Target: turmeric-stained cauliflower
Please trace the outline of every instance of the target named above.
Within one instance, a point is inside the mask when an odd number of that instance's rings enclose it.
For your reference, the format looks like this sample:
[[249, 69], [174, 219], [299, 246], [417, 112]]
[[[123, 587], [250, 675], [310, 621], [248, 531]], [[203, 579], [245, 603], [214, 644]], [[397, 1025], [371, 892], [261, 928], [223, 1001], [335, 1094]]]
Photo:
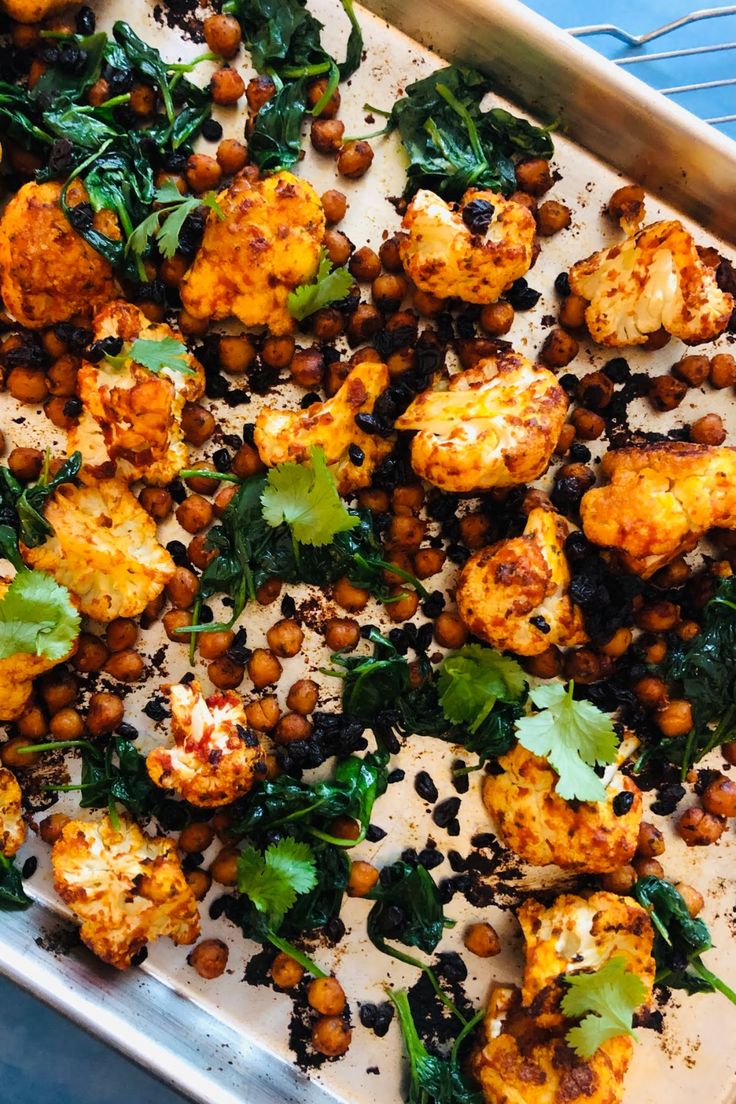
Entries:
[[[61, 209], [59, 200], [62, 186], [59, 182], [31, 183], [24, 185], [9, 202], [0, 219], [0, 293], [9, 314], [24, 326], [34, 329], [66, 320], [78, 314], [88, 317], [100, 306], [115, 295], [115, 285], [111, 265], [74, 230]], [[69, 188], [68, 201], [71, 207], [88, 198], [84, 188], [76, 182]], [[102, 225], [109, 217], [109, 212], [101, 212], [96, 218]], [[105, 225], [104, 232], [113, 237], [110, 227]]]
[[325, 224], [324, 213], [318, 196], [311, 184], [284, 171], [255, 182], [244, 175], [237, 176], [227, 188], [218, 194], [217, 201], [224, 218], [212, 210], [209, 214], [203, 239], [193, 264], [181, 283], [180, 290], [184, 308], [196, 318], [221, 319], [234, 316], [247, 326], [265, 325], [275, 335], [293, 331], [294, 321], [287, 308], [287, 295], [299, 285], [310, 282], [316, 276]]
[[121, 816], [118, 830], [106, 815], [101, 821], [72, 820], [66, 824], [52, 851], [52, 865], [56, 892], [82, 922], [80, 933], [82, 940], [103, 961], [119, 969], [125, 969], [146, 943], [168, 934], [176, 944], [192, 944], [199, 936], [200, 922], [195, 897], [184, 876], [174, 842], [165, 837], [151, 837], [143, 834], [134, 822]]
[[473, 1057], [473, 1071], [480, 1082], [486, 1104], [619, 1104], [623, 1096], [624, 1078], [634, 1051], [631, 1036], [623, 1035], [606, 1040], [589, 1059], [579, 1058], [564, 1038], [572, 1023], [564, 1017], [559, 1007], [567, 987], [560, 981], [563, 975], [599, 969], [614, 957], [624, 957], [628, 969], [642, 980], [650, 997], [654, 978], [654, 961], [651, 956], [653, 933], [646, 910], [628, 898], [600, 891], [587, 898], [563, 894], [548, 908], [536, 901], [527, 901], [518, 913], [526, 944], [526, 960], [522, 991], [506, 985], [493, 990], [484, 1024], [484, 1041]]
[[522, 536], [503, 540], [476, 553], [468, 559], [461, 573], [456, 595], [459, 613], [471, 632], [500, 650], [509, 650], [525, 656], [539, 655], [551, 645], [569, 647], [587, 641], [581, 612], [569, 595], [570, 571], [564, 549], [565, 541], [572, 528], [565, 519], [550, 508], [540, 506], [531, 510]]
[[265, 754], [257, 737], [248, 727], [242, 700], [234, 691], [218, 692], [205, 699], [197, 682], [169, 686], [168, 691], [171, 707], [171, 729], [175, 744], [174, 748], [157, 747], [149, 753], [146, 763], [149, 775], [156, 785], [176, 792], [192, 804], [205, 807], [214, 807], [234, 801], [249, 791], [256, 780], [263, 779], [266, 773]]
[[[369, 485], [376, 465], [392, 450], [392, 440], [366, 433], [356, 423], [356, 415], [371, 413], [378, 397], [389, 385], [389, 374], [386, 366], [377, 362], [365, 362], [355, 366], [333, 398], [296, 411], [265, 407], [257, 414], [254, 440], [261, 459], [269, 467], [289, 461], [304, 462], [309, 458], [311, 447], [318, 446], [323, 449], [327, 464], [334, 476], [341, 494]], [[350, 445], [357, 445], [365, 456], [360, 466], [356, 465], [348, 455]]]
[[609, 452], [603, 459], [600, 471], [611, 481], [607, 486], [590, 489], [580, 502], [584, 533], [593, 543], [618, 551], [623, 566], [645, 578], [681, 554], [693, 548], [710, 527], [736, 529], [736, 449], [676, 442], [667, 442]]
[[[642, 810], [641, 793], [633, 780], [617, 771], [606, 788], [606, 799], [600, 802], [567, 801], [554, 790], [559, 777], [547, 763], [518, 744], [498, 760], [503, 773], [486, 776], [483, 786], [483, 801], [497, 828], [502, 841], [528, 863], [540, 866], [555, 864], [561, 868], [592, 873], [604, 873], [620, 867], [630, 861], [636, 849]], [[633, 794], [633, 802], [628, 812], [618, 815], [613, 808], [614, 798], [623, 791]]]
[[19, 849], [26, 838], [26, 824], [23, 818], [21, 805], [22, 797], [21, 789], [13, 773], [6, 768], [0, 768], [0, 855], [11, 858]]
[[687, 344], [693, 345], [712, 340], [725, 330], [734, 307], [734, 297], [719, 289], [714, 271], [701, 261], [693, 238], [678, 220], [656, 222], [616, 245], [598, 252], [573, 266], [569, 274], [571, 291], [589, 301], [585, 316], [592, 339], [601, 344], [615, 347], [645, 343], [649, 335], [662, 328]]
[[[104, 358], [97, 363], [83, 362], [77, 378], [77, 392], [84, 405], [79, 422], [70, 429], [68, 436], [68, 452], [80, 451], [84, 459], [83, 476], [98, 478], [116, 476], [130, 482], [143, 477], [150, 484], [168, 484], [188, 462], [188, 451], [181, 431], [181, 415], [185, 403], [197, 399], [204, 391], [204, 372], [196, 359], [189, 354], [171, 363], [184, 365], [195, 374], [187, 374], [168, 365], [156, 374], [129, 359], [120, 369]], [[157, 342], [178, 338], [167, 324], [151, 323], [138, 308], [121, 300], [106, 305], [95, 317], [93, 327], [95, 340], [111, 337], [120, 338], [128, 345], [138, 339]]]
[[398, 430], [418, 430], [411, 447], [412, 466], [418, 475], [446, 491], [464, 493], [510, 486], [535, 479], [547, 468], [566, 415], [569, 400], [552, 373], [513, 351], [481, 361], [477, 366], [457, 374], [450, 382], [448, 390], [426, 391], [419, 395], [396, 421]]
[[[465, 193], [458, 210], [430, 191], [421, 188], [411, 201], [401, 223], [408, 235], [400, 242], [400, 253], [404, 268], [421, 290], [439, 297], [457, 297], [467, 302], [487, 304], [496, 301], [506, 289], [530, 269], [536, 226], [534, 218], [527, 207], [491, 191], [472, 189]], [[474, 201], [485, 201], [493, 206], [493, 214], [487, 231], [474, 234], [463, 219], [462, 209]]]
[[147, 604], [159, 595], [175, 571], [175, 565], [168, 552], [158, 542], [155, 522], [143, 509], [124, 483], [110, 478], [89, 486], [61, 485], [48, 502], [43, 513], [55, 532], [41, 546], [21, 549], [26, 563], [51, 575], [70, 591], [81, 613], [96, 620], [107, 622], [118, 617], [134, 617], [141, 613]]
[[70, 7], [69, 0], [0, 0], [0, 11], [4, 12], [13, 20], [20, 23], [34, 23], [39, 22]]

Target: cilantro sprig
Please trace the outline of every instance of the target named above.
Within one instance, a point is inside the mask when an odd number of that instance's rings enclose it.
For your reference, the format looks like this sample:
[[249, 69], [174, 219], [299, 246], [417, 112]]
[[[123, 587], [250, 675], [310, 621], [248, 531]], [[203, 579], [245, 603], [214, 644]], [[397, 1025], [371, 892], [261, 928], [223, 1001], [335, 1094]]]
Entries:
[[344, 268], [335, 269], [326, 251], [322, 249], [317, 274], [312, 282], [298, 287], [287, 296], [287, 308], [296, 321], [300, 321], [324, 307], [345, 297], [348, 293], [354, 282], [351, 274]]
[[564, 1015], [571, 1019], [580, 1019], [580, 1023], [570, 1029], [565, 1039], [580, 1058], [589, 1059], [601, 1045], [609, 1039], [626, 1034], [638, 1041], [632, 1026], [633, 1012], [646, 1000], [647, 990], [642, 980], [628, 969], [627, 960], [622, 956], [613, 956], [596, 972], [565, 975], [564, 980], [569, 988], [562, 1001], [561, 1008]]
[[339, 496], [334, 478], [328, 468], [324, 452], [320, 447], [311, 447], [309, 461], [303, 464], [292, 462], [283, 463], [269, 470], [265, 487], [261, 496], [262, 512], [265, 520], [273, 529], [286, 522], [294, 538], [299, 543], [320, 547], [330, 544], [337, 533], [349, 531], [359, 525], [359, 518], [347, 510]]
[[519, 700], [525, 691], [527, 683], [523, 670], [517, 661], [496, 651], [477, 644], [469, 644], [446, 656], [441, 665], [438, 680], [439, 698], [445, 717], [454, 724], [465, 724], [474, 735], [493, 710], [497, 702], [511, 703]]
[[127, 363], [131, 361], [156, 374], [166, 369], [176, 371], [186, 375], [196, 375], [187, 362], [188, 350], [182, 342], [170, 337], [159, 339], [139, 338], [132, 342], [127, 349], [116, 355], [106, 354], [105, 359], [116, 368], [123, 369]]
[[19, 653], [46, 657], [53, 661], [61, 660], [67, 655], [80, 630], [80, 616], [71, 602], [68, 590], [50, 576], [40, 571], [20, 570], [0, 600], [0, 660]]
[[139, 223], [129, 236], [126, 245], [126, 250], [140, 256], [144, 254], [151, 238], [154, 238], [162, 255], [166, 258], [171, 258], [177, 250], [182, 229], [188, 216], [201, 206], [205, 206], [216, 212], [218, 218], [222, 220], [225, 216], [217, 201], [216, 192], [209, 191], [200, 196], [182, 195], [172, 180], [167, 180], [154, 192], [154, 201], [160, 206]]
[[565, 800], [604, 801], [606, 793], [603, 783], [594, 770], [596, 764], [610, 764], [615, 762], [618, 740], [610, 717], [588, 701], [576, 701], [573, 696], [574, 684], [571, 680], [567, 689], [560, 683], [540, 686], [530, 691], [530, 699], [540, 712], [517, 720], [517, 735], [523, 747], [548, 761], [559, 776], [555, 789]]

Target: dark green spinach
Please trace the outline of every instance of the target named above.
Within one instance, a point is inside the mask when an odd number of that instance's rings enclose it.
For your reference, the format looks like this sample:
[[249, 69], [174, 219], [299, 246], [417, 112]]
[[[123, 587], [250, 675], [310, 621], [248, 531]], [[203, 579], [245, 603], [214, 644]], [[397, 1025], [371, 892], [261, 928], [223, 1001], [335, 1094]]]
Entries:
[[404, 990], [388, 989], [388, 996], [396, 1009], [410, 1071], [409, 1088], [405, 1104], [482, 1104], [483, 1096], [478, 1086], [470, 1084], [462, 1068], [461, 1049], [484, 1016], [483, 1008], [464, 1026], [457, 1036], [447, 1057], [430, 1054], [419, 1035], [412, 1015], [408, 993]]
[[9, 525], [0, 525], [0, 542], [6, 555], [8, 547], [16, 546], [19, 539], [27, 548], [36, 547], [43, 543], [53, 531], [43, 514], [44, 505], [60, 485], [74, 481], [81, 468], [82, 456], [80, 452], [75, 452], [61, 465], [55, 475], [50, 474], [49, 464], [50, 458], [47, 452], [41, 476], [35, 484], [25, 487], [17, 481], [8, 468], [0, 466], [0, 506], [14, 514], [17, 521], [17, 531]]
[[32, 900], [28, 897], [24, 890], [21, 872], [15, 864], [14, 858], [5, 856], [0, 852], [0, 911], [14, 911], [25, 910], [32, 904]]

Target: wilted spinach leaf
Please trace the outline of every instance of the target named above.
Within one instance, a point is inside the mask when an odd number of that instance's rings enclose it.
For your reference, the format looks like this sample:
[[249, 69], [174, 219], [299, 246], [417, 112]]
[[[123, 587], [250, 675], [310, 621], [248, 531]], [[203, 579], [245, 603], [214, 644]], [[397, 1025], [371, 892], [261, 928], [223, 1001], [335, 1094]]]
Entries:
[[32, 900], [27, 896], [23, 888], [22, 876], [12, 857], [7, 857], [0, 853], [0, 911], [14, 911], [25, 910], [32, 904]]

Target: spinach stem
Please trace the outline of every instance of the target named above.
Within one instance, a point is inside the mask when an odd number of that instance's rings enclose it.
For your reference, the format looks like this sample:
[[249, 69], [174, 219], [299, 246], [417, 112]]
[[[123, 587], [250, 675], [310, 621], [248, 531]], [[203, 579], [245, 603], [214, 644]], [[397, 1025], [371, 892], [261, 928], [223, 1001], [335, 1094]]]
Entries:
[[736, 992], [705, 966], [699, 956], [690, 961], [690, 966], [696, 974], [711, 985], [734, 1004], [736, 1004]]
[[82, 739], [77, 740], [53, 741], [43, 743], [27, 745], [17, 749], [20, 754], [30, 754], [38, 752], [76, 747], [85, 747], [92, 750], [93, 746], [88, 740]]
[[311, 959], [292, 944], [269, 930], [267, 934], [267, 938], [276, 948], [285, 953], [294, 959], [316, 978], [324, 978], [329, 975], [324, 971]]
[[375, 945], [384, 953], [418, 969], [425, 974], [437, 996], [446, 1008], [466, 1027], [468, 1022], [448, 995], [442, 989], [432, 968], [413, 957], [389, 945], [383, 940], [374, 940]]

